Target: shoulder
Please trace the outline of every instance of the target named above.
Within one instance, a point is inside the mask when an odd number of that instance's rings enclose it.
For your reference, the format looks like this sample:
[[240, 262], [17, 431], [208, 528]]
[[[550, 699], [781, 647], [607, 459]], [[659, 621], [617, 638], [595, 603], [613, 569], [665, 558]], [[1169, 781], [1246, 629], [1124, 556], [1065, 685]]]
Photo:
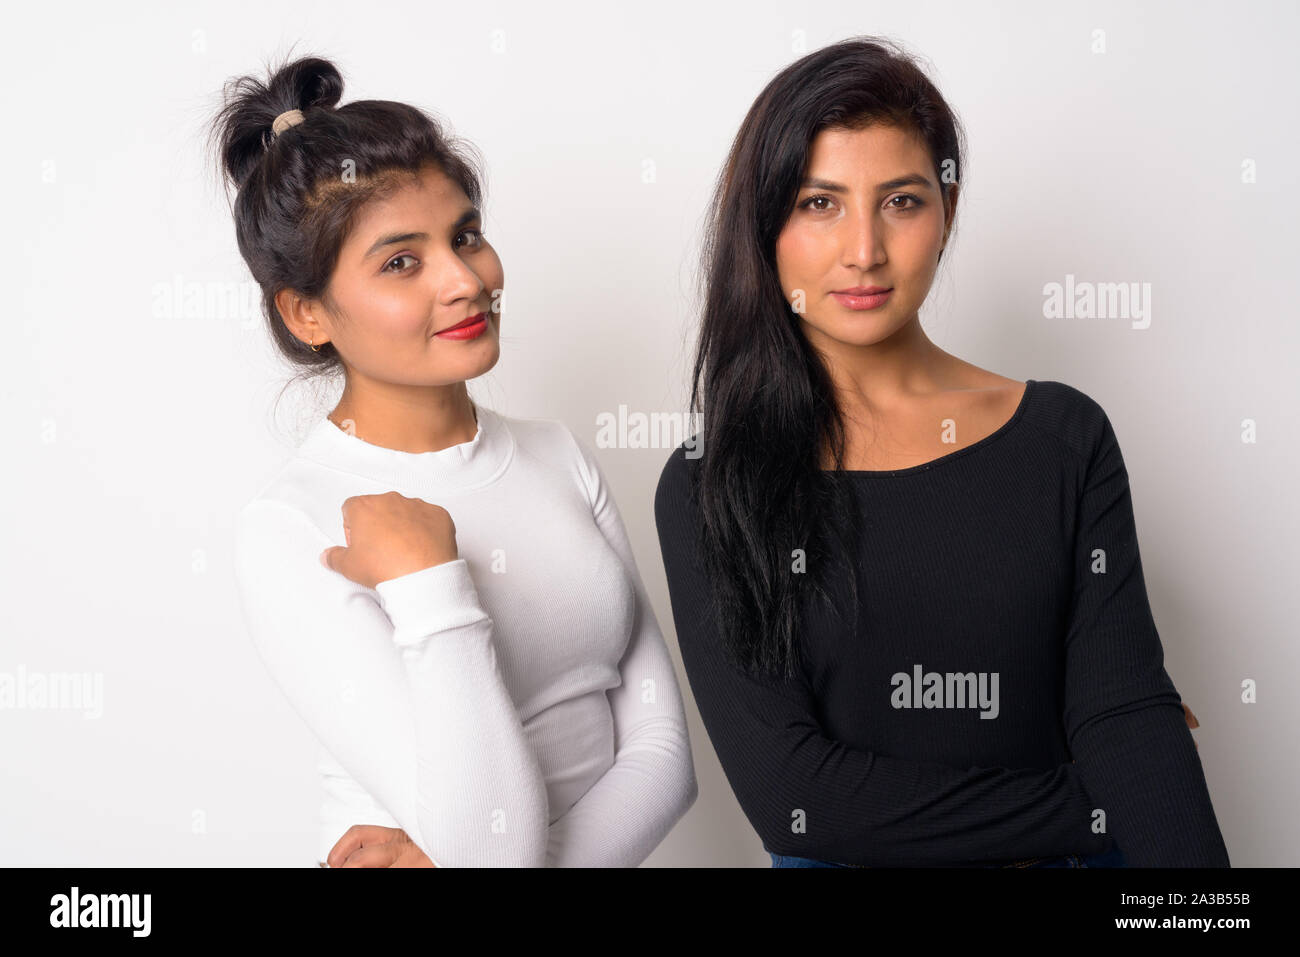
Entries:
[[338, 493], [347, 488], [346, 473], [330, 466], [329, 458], [318, 453], [327, 429], [337, 429], [328, 419], [323, 419], [308, 430], [289, 453], [263, 475], [251, 496], [244, 500], [235, 517], [235, 530], [251, 532], [267, 526], [283, 526], [290, 517], [295, 518], [302, 524], [325, 528], [329, 524], [322, 519], [332, 509], [337, 510], [340, 500]]
[[1043, 432], [1053, 436], [1077, 456], [1090, 461], [1108, 435], [1113, 439], [1113, 435], [1107, 414], [1100, 403], [1089, 394], [1069, 384], [1052, 380], [1034, 380], [1033, 402], [1026, 406], [1026, 419]]
[[276, 469], [241, 507], [236, 515], [235, 525], [237, 530], [255, 528], [270, 523], [283, 522], [287, 515], [296, 516], [302, 523], [315, 524], [311, 516], [315, 514], [319, 505], [321, 483], [319, 478], [320, 466], [295, 454]]
[[318, 550], [336, 543], [324, 530], [330, 528], [328, 519], [331, 514], [337, 515], [340, 501], [339, 474], [302, 455], [301, 448], [270, 474], [236, 512], [233, 524], [236, 560], [244, 570], [254, 566], [263, 566], [290, 553], [319, 546]]
[[672, 451], [661, 470], [655, 493], [655, 511], [657, 520], [662, 522], [668, 516], [683, 512], [693, 504], [694, 491], [700, 459], [697, 435]]
[[605, 482], [595, 454], [589, 443], [564, 422], [555, 419], [508, 416], [494, 413], [505, 423], [515, 440], [516, 454], [533, 466], [576, 482], [594, 508], [599, 499]]
[[255, 565], [261, 565], [287, 553], [300, 550], [303, 546], [324, 548], [334, 543], [320, 528], [304, 505], [293, 501], [293, 496], [284, 494], [284, 490], [268, 489], [243, 504], [234, 517], [234, 549], [237, 567], [246, 570]]

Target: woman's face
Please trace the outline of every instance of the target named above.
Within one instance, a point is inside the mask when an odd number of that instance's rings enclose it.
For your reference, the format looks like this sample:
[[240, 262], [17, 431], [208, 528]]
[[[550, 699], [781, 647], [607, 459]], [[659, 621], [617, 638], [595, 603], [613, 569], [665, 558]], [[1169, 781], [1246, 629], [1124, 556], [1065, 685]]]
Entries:
[[[863, 346], [882, 342], [915, 318], [931, 284], [949, 225], [932, 159], [923, 140], [892, 126], [872, 125], [857, 131], [826, 129], [812, 142], [807, 172], [797, 196], [794, 209], [776, 242], [778, 277], [788, 301], [800, 315], [803, 332], [811, 344], [824, 350], [845, 346]], [[892, 291], [882, 298], [842, 293], [862, 287], [881, 287]]]
[[[364, 206], [343, 246], [330, 286], [331, 299], [341, 315], [335, 318], [315, 304], [312, 314], [342, 357], [350, 375], [358, 374], [383, 383], [417, 386], [449, 385], [482, 375], [494, 366], [499, 356], [500, 290], [504, 287], [501, 260], [482, 234], [480, 215], [459, 185], [436, 168], [425, 168], [417, 182]], [[452, 337], [444, 332], [471, 317], [486, 314], [481, 333], [473, 337]]]

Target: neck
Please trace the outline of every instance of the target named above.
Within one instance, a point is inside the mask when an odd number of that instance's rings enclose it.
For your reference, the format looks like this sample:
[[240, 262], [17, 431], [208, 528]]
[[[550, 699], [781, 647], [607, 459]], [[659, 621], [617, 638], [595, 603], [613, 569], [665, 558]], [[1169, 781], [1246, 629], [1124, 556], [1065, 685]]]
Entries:
[[348, 370], [347, 384], [338, 404], [329, 416], [331, 422], [341, 429], [372, 445], [404, 452], [415, 453], [437, 451], [473, 440], [478, 428], [474, 409], [463, 381], [432, 387], [411, 387], [376, 381]]
[[866, 345], [854, 345], [826, 339], [805, 325], [805, 332], [824, 363], [842, 409], [847, 413], [858, 411], [869, 416], [906, 406], [918, 396], [957, 387], [955, 375], [960, 362], [930, 341], [916, 316], [886, 339]]

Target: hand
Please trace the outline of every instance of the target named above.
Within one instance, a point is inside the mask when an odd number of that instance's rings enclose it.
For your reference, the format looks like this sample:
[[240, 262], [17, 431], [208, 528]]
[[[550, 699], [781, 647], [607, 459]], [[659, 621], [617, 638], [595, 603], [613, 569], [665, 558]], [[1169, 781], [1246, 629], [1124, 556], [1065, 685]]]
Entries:
[[[1193, 729], [1199, 727], [1199, 722], [1194, 714], [1184, 702], [1182, 706], [1184, 711], [1185, 720], [1189, 729]], [[1194, 738], [1193, 739], [1194, 746], [1199, 750]]]
[[404, 830], [374, 825], [355, 825], [350, 827], [330, 851], [326, 862], [332, 867], [437, 867], [430, 859], [410, 838]]
[[321, 556], [322, 564], [352, 581], [373, 588], [375, 584], [458, 559], [454, 523], [446, 509], [417, 498], [408, 498], [395, 491], [349, 497], [341, 505], [347, 547], [335, 546], [325, 549]]

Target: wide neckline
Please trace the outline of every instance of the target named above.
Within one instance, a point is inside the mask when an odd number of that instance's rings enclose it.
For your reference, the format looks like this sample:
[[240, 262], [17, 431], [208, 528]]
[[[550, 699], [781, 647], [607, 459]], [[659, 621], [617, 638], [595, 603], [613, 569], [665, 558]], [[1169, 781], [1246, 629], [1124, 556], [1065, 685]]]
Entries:
[[1023, 394], [1012, 416], [995, 431], [968, 446], [958, 449], [929, 461], [905, 468], [892, 470], [862, 470], [846, 469], [821, 471], [830, 474], [869, 478], [882, 478], [899, 477], [926, 471], [936, 468], [983, 448], [1009, 432], [1022, 417], [1037, 384], [1037, 380], [1027, 379]]

